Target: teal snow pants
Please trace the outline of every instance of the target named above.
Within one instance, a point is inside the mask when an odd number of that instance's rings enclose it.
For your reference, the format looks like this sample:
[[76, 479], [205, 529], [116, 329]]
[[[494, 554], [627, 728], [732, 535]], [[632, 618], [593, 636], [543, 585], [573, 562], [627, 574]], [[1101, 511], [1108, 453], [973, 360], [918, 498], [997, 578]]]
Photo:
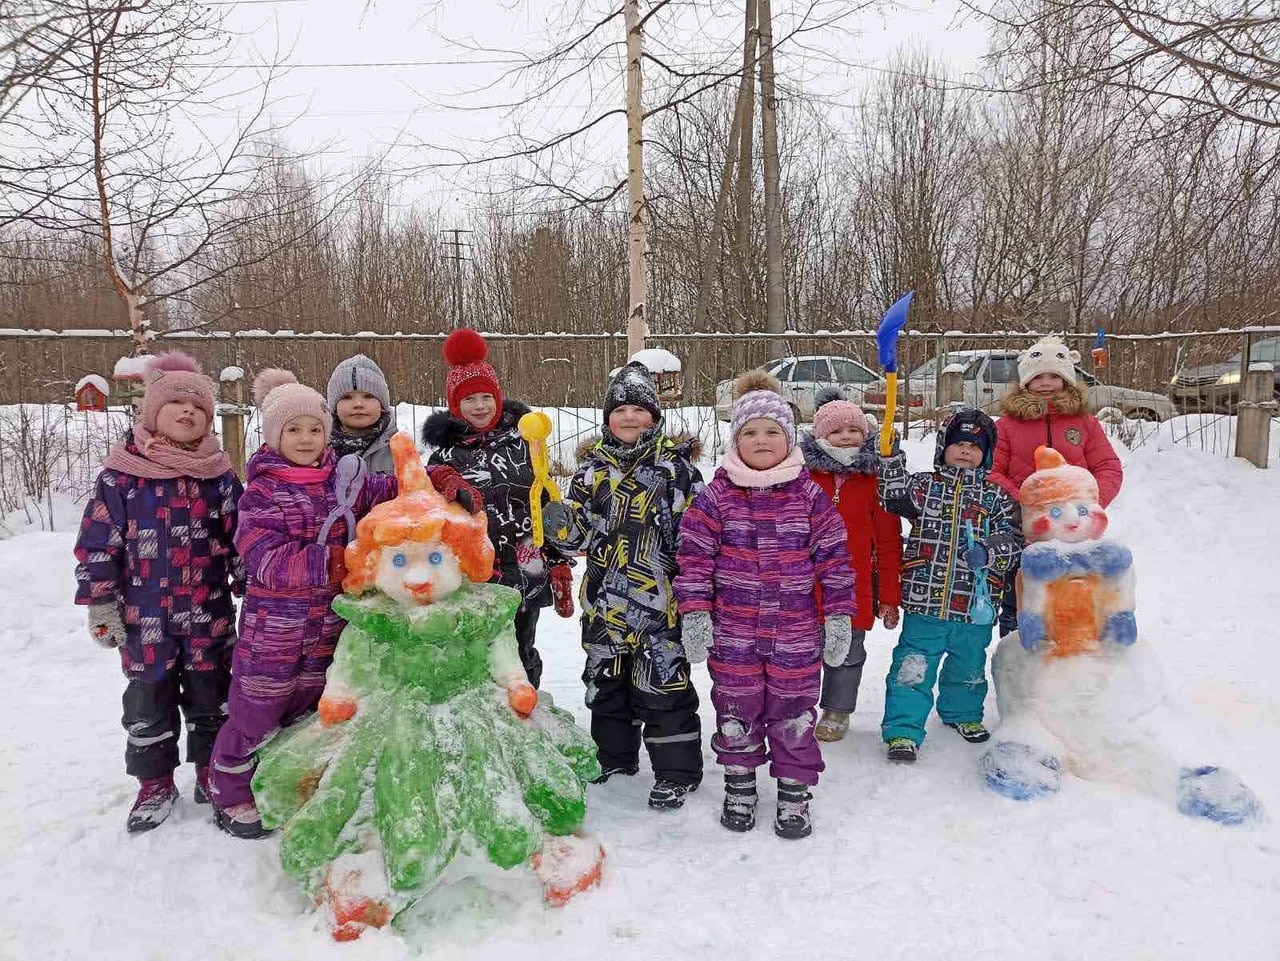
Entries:
[[882, 737], [885, 742], [904, 736], [919, 745], [925, 738], [924, 725], [934, 701], [933, 689], [936, 678], [938, 682], [937, 710], [942, 721], [949, 724], [979, 721], [983, 719], [983, 707], [988, 688], [986, 676], [986, 650], [992, 639], [992, 626], [940, 620], [925, 615], [906, 613], [899, 640], [894, 650], [886, 684], [885, 714], [882, 723]]

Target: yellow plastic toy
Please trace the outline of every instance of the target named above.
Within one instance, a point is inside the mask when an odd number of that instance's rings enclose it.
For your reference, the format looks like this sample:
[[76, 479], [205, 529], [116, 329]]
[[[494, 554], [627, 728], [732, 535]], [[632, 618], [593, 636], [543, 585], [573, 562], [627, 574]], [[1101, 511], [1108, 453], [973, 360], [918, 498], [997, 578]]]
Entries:
[[[547, 442], [553, 426], [550, 418], [544, 412], [531, 412], [522, 416], [518, 423], [518, 431], [529, 447], [531, 464], [535, 479], [530, 491], [530, 510], [532, 525], [532, 538], [535, 546], [541, 548], [544, 543], [542, 515], [542, 498], [544, 491], [552, 502], [559, 502], [561, 498], [560, 490], [550, 475], [550, 460]], [[567, 537], [568, 531], [561, 531], [560, 536]]]

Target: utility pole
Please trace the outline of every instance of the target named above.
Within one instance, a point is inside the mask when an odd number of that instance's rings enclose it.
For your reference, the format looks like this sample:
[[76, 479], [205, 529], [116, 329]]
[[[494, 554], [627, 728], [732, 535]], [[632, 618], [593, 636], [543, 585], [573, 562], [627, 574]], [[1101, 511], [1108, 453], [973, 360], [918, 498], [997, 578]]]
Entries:
[[451, 253], [447, 254], [447, 258], [453, 261], [452, 318], [452, 325], [455, 330], [463, 326], [463, 315], [462, 263], [471, 259], [462, 255], [463, 248], [471, 249], [472, 245], [460, 241], [460, 235], [473, 233], [472, 231], [456, 228], [450, 228], [440, 232], [446, 235], [452, 234], [452, 240], [443, 241], [445, 246], [451, 248]]
[[628, 139], [629, 293], [629, 309], [627, 323], [628, 357], [644, 348], [647, 331], [646, 312], [647, 305], [646, 250], [646, 205], [643, 180], [643, 127], [641, 62], [643, 47], [643, 29], [639, 8], [639, 0], [624, 0], [627, 66], [626, 79], [626, 108]]

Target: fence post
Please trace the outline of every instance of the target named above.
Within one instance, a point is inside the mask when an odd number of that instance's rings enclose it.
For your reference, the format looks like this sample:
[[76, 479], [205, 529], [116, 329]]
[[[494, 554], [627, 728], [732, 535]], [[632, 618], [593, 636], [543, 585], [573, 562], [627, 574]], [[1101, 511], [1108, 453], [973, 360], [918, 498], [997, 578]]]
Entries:
[[1250, 364], [1242, 382], [1242, 399], [1238, 402], [1235, 456], [1247, 459], [1257, 467], [1265, 469], [1268, 465], [1270, 428], [1272, 416], [1276, 413], [1278, 405], [1274, 397], [1274, 366], [1266, 361]]
[[221, 403], [218, 409], [220, 420], [223, 445], [236, 473], [242, 481], [246, 478], [245, 415], [248, 409], [245, 382], [242, 368], [232, 367], [224, 370], [220, 376], [220, 387]]

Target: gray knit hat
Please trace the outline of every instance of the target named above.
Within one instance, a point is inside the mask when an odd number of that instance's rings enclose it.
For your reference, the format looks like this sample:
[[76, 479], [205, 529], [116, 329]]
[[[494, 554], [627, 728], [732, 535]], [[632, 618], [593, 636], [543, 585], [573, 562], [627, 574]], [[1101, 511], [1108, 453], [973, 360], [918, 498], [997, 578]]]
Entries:
[[778, 380], [763, 370], [753, 370], [740, 375], [735, 382], [734, 389], [736, 397], [731, 414], [731, 437], [736, 442], [739, 433], [750, 419], [763, 418], [775, 421], [783, 430], [787, 438], [789, 451], [796, 443], [796, 430], [791, 407], [781, 396], [781, 388]]
[[328, 380], [327, 393], [329, 410], [336, 410], [338, 401], [348, 392], [355, 390], [363, 391], [377, 398], [385, 411], [392, 407], [386, 378], [378, 364], [363, 354], [358, 354], [339, 363]]

